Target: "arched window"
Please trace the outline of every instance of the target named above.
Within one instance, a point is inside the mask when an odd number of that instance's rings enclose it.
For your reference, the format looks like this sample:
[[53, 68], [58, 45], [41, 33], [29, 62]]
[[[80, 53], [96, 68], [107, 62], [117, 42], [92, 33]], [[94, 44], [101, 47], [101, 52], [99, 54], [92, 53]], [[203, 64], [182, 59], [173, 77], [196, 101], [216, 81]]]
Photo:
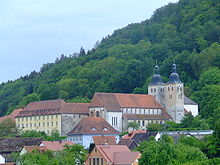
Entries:
[[153, 93], [153, 89], [151, 89], [151, 93]]
[[156, 92], [156, 88], [154, 88], [154, 92]]
[[168, 91], [170, 91], [170, 87], [168, 87]]
[[96, 117], [99, 117], [100, 116], [99, 111], [96, 111]]
[[173, 92], [173, 87], [171, 88], [172, 90]]
[[91, 116], [95, 115], [94, 114], [93, 110], [92, 112], [91, 110]]

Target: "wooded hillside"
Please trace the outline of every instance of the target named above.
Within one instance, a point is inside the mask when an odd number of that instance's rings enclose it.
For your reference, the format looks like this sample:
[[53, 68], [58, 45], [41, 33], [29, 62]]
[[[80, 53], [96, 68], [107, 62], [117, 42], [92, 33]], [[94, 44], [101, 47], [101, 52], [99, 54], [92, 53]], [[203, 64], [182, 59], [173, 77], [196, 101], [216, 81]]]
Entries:
[[161, 69], [161, 74], [166, 82], [170, 73], [172, 63], [174, 59], [177, 65], [181, 81], [185, 83], [185, 94], [200, 105], [201, 117], [205, 119], [212, 126], [215, 121], [220, 118], [220, 19], [220, 0], [179, 0], [178, 4], [170, 4], [159, 9], [157, 9], [150, 19], [139, 23], [131, 24], [121, 29], [116, 30], [112, 35], [103, 38], [101, 42], [97, 42], [93, 49], [86, 52], [81, 48], [79, 53], [68, 56], [63, 55], [53, 63], [44, 64], [39, 72], [33, 72], [14, 81], [9, 81], [0, 85], [0, 116], [10, 113], [15, 108], [24, 106], [31, 101], [54, 99], [61, 98], [72, 102], [77, 101], [85, 102], [89, 101], [95, 92], [147, 93], [147, 86], [153, 73], [153, 69], [156, 59]]

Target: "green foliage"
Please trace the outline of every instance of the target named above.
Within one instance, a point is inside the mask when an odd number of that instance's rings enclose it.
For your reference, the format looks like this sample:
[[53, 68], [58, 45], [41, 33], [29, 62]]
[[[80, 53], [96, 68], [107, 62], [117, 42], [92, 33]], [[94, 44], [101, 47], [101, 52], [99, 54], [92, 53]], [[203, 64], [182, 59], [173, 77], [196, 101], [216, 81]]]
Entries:
[[173, 58], [176, 62], [181, 80], [186, 85], [185, 94], [191, 98], [199, 104], [201, 118], [206, 120], [203, 126], [207, 128], [205, 123], [208, 122], [210, 128], [214, 128], [214, 124], [217, 119], [215, 116], [219, 114], [219, 79], [220, 57], [220, 40], [219, 1], [215, 0], [179, 0], [178, 3], [171, 3], [155, 11], [151, 18], [140, 23], [131, 24], [124, 28], [117, 30], [110, 36], [106, 37], [93, 48], [87, 52], [81, 47], [80, 51], [69, 56], [62, 55], [53, 63], [48, 63], [43, 65], [38, 73], [34, 71], [29, 74], [14, 81], [9, 81], [0, 85], [0, 116], [11, 113], [13, 109], [26, 105], [30, 101], [55, 99], [60, 98], [73, 102], [77, 101], [86, 102], [93, 97], [94, 92], [147, 93], [147, 86], [153, 73], [153, 66], [156, 58], [161, 69], [161, 76], [167, 78], [170, 73]]
[[75, 103], [90, 103], [90, 100], [86, 97], [82, 97], [78, 96], [70, 100], [68, 100], [68, 102]]
[[12, 137], [16, 136], [19, 131], [16, 126], [15, 122], [10, 118], [7, 118], [1, 122], [0, 125], [0, 137], [10, 137], [14, 136]]
[[46, 165], [44, 164], [51, 165], [74, 165], [81, 164], [85, 161], [87, 153], [87, 151], [83, 149], [83, 147], [79, 145], [75, 145], [69, 146], [67, 144], [66, 148], [62, 151], [55, 152], [49, 151], [40, 152], [35, 150], [30, 153], [27, 153], [23, 155], [18, 158], [19, 162], [24, 165], [34, 164], [39, 165]]
[[162, 165], [171, 164], [180, 164], [189, 163], [197, 161], [203, 161], [207, 160], [207, 158], [204, 153], [203, 153], [197, 148], [191, 146], [180, 144], [174, 144], [169, 142], [169, 141], [164, 140], [158, 142], [154, 141], [150, 141], [141, 143], [141, 145], [137, 147], [137, 150], [141, 152], [141, 157], [139, 160], [139, 164], [141, 165], [145, 165], [164, 164]]
[[129, 122], [128, 124], [128, 128], [132, 128], [134, 130], [138, 130], [139, 128], [139, 124], [136, 122]]
[[162, 125], [157, 123], [151, 123], [146, 126], [146, 127], [148, 131], [161, 131], [162, 129]]
[[39, 137], [44, 139], [42, 140], [49, 141], [57, 141], [62, 140], [67, 138], [64, 136], [60, 136], [58, 131], [57, 130], [53, 130], [51, 134], [52, 135], [48, 135], [44, 132], [32, 130], [27, 130], [20, 133], [21, 138], [22, 137]]
[[37, 93], [33, 93], [31, 94], [30, 94], [22, 98], [22, 100], [20, 104], [21, 106], [25, 106], [31, 102], [38, 101], [40, 100], [40, 98], [38, 94]]

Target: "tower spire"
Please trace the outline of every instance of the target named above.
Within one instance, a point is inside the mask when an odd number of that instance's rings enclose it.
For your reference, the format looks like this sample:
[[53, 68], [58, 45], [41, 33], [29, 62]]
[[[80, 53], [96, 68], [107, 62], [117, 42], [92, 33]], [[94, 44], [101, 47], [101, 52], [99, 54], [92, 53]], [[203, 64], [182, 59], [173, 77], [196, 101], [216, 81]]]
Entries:
[[157, 59], [155, 62], [156, 64], [154, 68], [154, 73], [151, 83], [151, 85], [156, 85], [163, 84], [161, 77], [159, 73], [160, 68], [159, 67], [157, 64]]
[[172, 65], [172, 73], [170, 74], [168, 83], [182, 83], [179, 78], [179, 76], [177, 72], [177, 68], [175, 62], [175, 60], [173, 60], [174, 63]]

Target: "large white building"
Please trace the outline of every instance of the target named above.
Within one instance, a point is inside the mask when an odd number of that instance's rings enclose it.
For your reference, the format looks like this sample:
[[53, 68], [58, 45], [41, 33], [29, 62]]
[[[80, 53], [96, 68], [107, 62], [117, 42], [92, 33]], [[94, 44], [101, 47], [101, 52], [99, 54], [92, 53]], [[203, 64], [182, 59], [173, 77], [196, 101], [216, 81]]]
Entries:
[[114, 128], [119, 131], [128, 131], [128, 122], [137, 122], [140, 129], [145, 129], [149, 123], [162, 123], [167, 120], [172, 121], [179, 123], [183, 118], [185, 113], [190, 112], [195, 116], [198, 115], [198, 105], [184, 95], [184, 84], [180, 80], [178, 73], [176, 71], [176, 66], [174, 63], [172, 66], [172, 72], [169, 77], [169, 81], [164, 84], [159, 73], [159, 68], [156, 64], [155, 69], [155, 73], [153, 77], [151, 82], [148, 87], [148, 94], [132, 94], [110, 93], [95, 93], [93, 97], [92, 101], [89, 107], [89, 116], [100, 116], [104, 118]]

